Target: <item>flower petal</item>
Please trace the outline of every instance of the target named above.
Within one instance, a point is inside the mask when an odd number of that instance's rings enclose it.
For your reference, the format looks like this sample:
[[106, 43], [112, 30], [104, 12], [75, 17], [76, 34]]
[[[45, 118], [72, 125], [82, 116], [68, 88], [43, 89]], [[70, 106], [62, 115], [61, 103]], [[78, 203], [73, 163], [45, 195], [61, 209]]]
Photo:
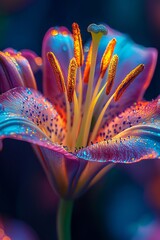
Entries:
[[[112, 102], [112, 113], [116, 112], [116, 107], [122, 111], [136, 101], [141, 100], [146, 90], [149, 85], [153, 75], [155, 69], [157, 58], [157, 50], [153, 48], [146, 48], [135, 43], [126, 35], [118, 32], [114, 30], [107, 26], [108, 30], [108, 35], [102, 37], [99, 47], [98, 55], [97, 59], [96, 80], [98, 79], [101, 58], [108, 42], [113, 38], [116, 38], [117, 42], [115, 48], [114, 54], [117, 54], [119, 57], [119, 61], [116, 75], [113, 87], [108, 97], [105, 92], [101, 97], [95, 111], [98, 117], [101, 108], [112, 94], [113, 94], [117, 87], [128, 73], [139, 64], [144, 64], [145, 66], [144, 71], [141, 73], [139, 75], [129, 87], [118, 102]], [[106, 74], [102, 82], [105, 83], [106, 79]], [[110, 115], [106, 115], [106, 118], [110, 119]]]
[[[100, 162], [90, 161], [86, 162], [85, 160], [86, 164], [82, 163], [84, 164], [78, 169], [81, 169], [81, 174], [78, 174], [78, 171], [77, 173], [78, 177], [76, 182], [76, 177], [75, 176], [75, 181], [76, 183], [75, 188], [73, 194], [74, 198], [76, 198], [78, 197], [88, 190], [89, 188], [100, 180], [112, 166], [113, 165], [105, 162], [104, 163]], [[83, 165], [83, 169], [82, 167]], [[82, 162], [82, 159], [81, 160]]]
[[18, 55], [16, 54], [21, 54], [23, 57], [27, 59], [30, 65], [33, 72], [35, 72], [39, 70], [40, 68], [41, 70], [42, 65], [42, 61], [41, 57], [39, 57], [36, 53], [31, 50], [27, 49], [23, 49], [19, 51], [16, 50], [12, 48], [7, 48], [2, 52], [7, 52], [13, 56]]
[[40, 57], [34, 52], [30, 50], [26, 49], [23, 49], [20, 51], [23, 57], [25, 57], [28, 61], [30, 65], [32, 70], [34, 73], [41, 69], [42, 67], [42, 58]]
[[95, 142], [99, 142], [104, 140], [105, 139], [107, 140], [124, 131], [125, 130], [130, 128], [134, 126], [138, 126], [147, 125], [151, 123], [153, 125], [159, 125], [159, 115], [158, 117], [159, 108], [157, 107], [158, 101], [159, 100], [157, 100], [150, 102], [144, 101], [135, 103], [124, 111], [123, 112], [119, 112], [113, 117], [112, 115], [112, 121], [106, 121], [103, 126], [99, 131], [95, 140]]
[[75, 176], [79, 168], [80, 164], [80, 162], [78, 158], [72, 156], [72, 158], [68, 158], [59, 152], [56, 152], [45, 147], [40, 147], [38, 148], [39, 158], [40, 160], [47, 176], [50, 183], [52, 187], [61, 197], [66, 198], [71, 197], [73, 193], [72, 192], [72, 186], [74, 179]]
[[0, 52], [0, 60], [1, 64], [0, 66], [1, 82], [0, 86], [1, 92], [4, 92], [10, 89], [15, 87], [22, 86], [30, 87], [35, 89], [37, 88], [35, 79], [29, 63], [26, 58], [25, 58], [19, 53], [12, 49], [8, 49], [9, 51], [4, 52]]
[[[21, 88], [15, 88], [1, 95], [0, 98], [1, 109], [0, 113], [1, 135], [8, 136], [13, 135], [18, 138], [22, 138], [18, 134], [23, 134], [25, 140], [25, 137], [30, 138], [35, 137], [39, 139], [38, 144], [40, 140], [40, 136], [35, 134], [39, 134], [44, 137], [44, 136], [53, 141], [59, 143], [63, 141], [65, 137], [65, 124], [57, 113], [53, 107], [41, 94], [34, 90]], [[29, 139], [30, 142], [33, 139]], [[35, 128], [35, 133], [33, 132]]]
[[42, 49], [43, 69], [43, 81], [44, 93], [47, 98], [53, 103], [54, 102], [56, 108], [59, 114], [62, 114], [64, 118], [65, 116], [65, 103], [63, 94], [60, 93], [58, 88], [57, 85], [56, 80], [50, 65], [47, 58], [47, 52], [53, 52], [58, 60], [60, 64], [65, 80], [66, 82], [68, 72], [68, 68], [70, 59], [73, 57], [73, 41], [72, 36], [68, 29], [64, 27], [63, 27], [55, 28], [50, 28], [47, 32], [44, 38], [43, 43]]
[[[99, 133], [97, 140], [101, 141], [81, 150], [77, 153], [77, 157], [79, 157], [86, 160], [104, 162], [118, 162], [127, 163], [136, 162], [145, 159], [160, 158], [160, 106], [159, 99], [151, 102], [146, 102], [138, 104], [135, 106], [133, 106], [125, 112], [115, 118], [113, 124], [116, 125], [112, 129], [107, 127], [102, 130], [108, 135], [108, 130], [112, 130], [113, 138], [109, 136], [109, 140], [102, 141], [102, 134]], [[121, 132], [119, 128], [119, 127], [121, 127]], [[115, 134], [115, 128], [117, 132]]]
[[17, 67], [18, 64], [16, 65], [12, 58], [6, 55], [5, 53], [1, 52], [0, 53], [0, 79], [1, 77], [0, 86], [0, 93], [2, 93], [12, 88], [19, 86], [24, 86], [24, 84], [20, 74]]
[[44, 147], [36, 147], [36, 153], [38, 153], [39, 158], [45, 171], [51, 185], [54, 190], [62, 197], [67, 199], [71, 199], [76, 198], [83, 194], [87, 189], [98, 181], [110, 168], [112, 164], [95, 162], [88, 162], [78, 158], [74, 157], [67, 157], [48, 148]]

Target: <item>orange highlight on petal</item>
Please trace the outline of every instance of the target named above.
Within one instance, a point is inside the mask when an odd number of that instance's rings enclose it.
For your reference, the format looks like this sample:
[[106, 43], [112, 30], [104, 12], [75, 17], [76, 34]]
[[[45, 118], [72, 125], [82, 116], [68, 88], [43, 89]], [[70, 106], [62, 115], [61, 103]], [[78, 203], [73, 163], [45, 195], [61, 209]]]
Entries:
[[83, 50], [82, 41], [79, 25], [77, 23], [73, 23], [72, 26], [72, 30], [74, 42], [74, 55], [77, 62], [78, 67], [79, 66], [82, 66], [84, 62], [84, 57]]
[[105, 50], [101, 60], [100, 71], [101, 78], [103, 78], [106, 71], [108, 67], [111, 60], [112, 55], [115, 47], [116, 41], [116, 40], [114, 37], [108, 44]]
[[57, 84], [58, 87], [60, 92], [65, 92], [65, 83], [63, 74], [59, 63], [56, 57], [52, 52], [48, 52], [47, 55], [48, 59], [54, 73]]
[[54, 36], [58, 35], [58, 31], [56, 29], [52, 29], [54, 30], [51, 30], [51, 35]]
[[77, 63], [75, 58], [72, 58], [70, 61], [68, 72], [67, 90], [68, 101], [71, 102], [72, 102], [73, 98], [73, 94], [75, 89], [76, 80], [77, 70]]
[[7, 236], [4, 236], [2, 240], [11, 240], [11, 238]]
[[140, 64], [135, 68], [125, 77], [121, 83], [117, 88], [114, 95], [114, 100], [117, 101], [118, 101], [125, 91], [133, 81], [144, 69], [144, 64]]
[[85, 64], [85, 67], [83, 77], [83, 81], [86, 83], [88, 83], [89, 77], [89, 75], [91, 63], [92, 48], [92, 44], [91, 44], [89, 49]]
[[108, 74], [106, 89], [106, 93], [108, 96], [112, 88], [114, 81], [116, 73], [118, 62], [118, 55], [114, 55], [111, 60], [109, 65]]
[[35, 63], [39, 66], [43, 65], [42, 64], [42, 58], [40, 57], [36, 57], [35, 59]]

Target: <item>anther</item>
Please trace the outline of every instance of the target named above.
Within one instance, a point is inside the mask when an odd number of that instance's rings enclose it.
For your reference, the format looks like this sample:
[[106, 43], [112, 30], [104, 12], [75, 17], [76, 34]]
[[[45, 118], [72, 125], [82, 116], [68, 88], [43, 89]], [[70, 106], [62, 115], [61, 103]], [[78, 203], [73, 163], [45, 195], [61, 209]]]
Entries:
[[89, 77], [89, 75], [91, 63], [92, 48], [92, 45], [91, 43], [88, 54], [86, 59], [84, 72], [83, 77], [83, 81], [86, 83], [88, 83]]
[[118, 63], [118, 55], [114, 55], [111, 60], [111, 61], [109, 65], [108, 73], [107, 82], [106, 89], [106, 93], [108, 96], [112, 88], [114, 81], [116, 73], [116, 71]]
[[52, 52], [48, 52], [47, 55], [49, 62], [55, 75], [56, 82], [60, 92], [65, 92], [65, 86], [64, 77], [59, 63], [56, 57]]
[[77, 68], [78, 67], [77, 64], [75, 57], [74, 59], [73, 57], [70, 61], [68, 72], [67, 90], [68, 101], [71, 102], [72, 102], [73, 98], [73, 94], [75, 89], [76, 80]]
[[125, 77], [121, 83], [117, 88], [114, 94], [114, 100], [117, 101], [118, 101], [125, 91], [133, 81], [144, 69], [144, 64], [140, 64], [135, 68]]
[[108, 44], [105, 50], [101, 60], [100, 71], [101, 77], [103, 78], [106, 71], [108, 67], [111, 60], [112, 55], [115, 47], [116, 41], [117, 40], [113, 38]]
[[84, 61], [84, 57], [83, 50], [82, 41], [79, 25], [77, 23], [73, 23], [72, 26], [72, 30], [74, 42], [74, 56], [77, 62], [77, 64], [79, 67], [83, 65]]

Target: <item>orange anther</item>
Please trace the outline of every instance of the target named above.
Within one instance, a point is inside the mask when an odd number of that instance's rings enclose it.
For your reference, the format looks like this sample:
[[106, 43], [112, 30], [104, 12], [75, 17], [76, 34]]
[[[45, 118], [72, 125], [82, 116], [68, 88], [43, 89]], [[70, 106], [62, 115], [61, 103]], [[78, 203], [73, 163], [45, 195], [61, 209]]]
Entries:
[[84, 61], [84, 57], [83, 50], [82, 41], [79, 25], [77, 23], [73, 23], [72, 25], [72, 29], [74, 42], [74, 55], [77, 62], [78, 67], [79, 66], [82, 66]]
[[110, 92], [112, 88], [114, 81], [116, 73], [117, 66], [118, 62], [118, 56], [116, 55], [114, 55], [111, 60], [109, 65], [108, 74], [107, 80], [106, 91], [107, 96]]
[[89, 77], [89, 75], [91, 63], [92, 48], [92, 44], [91, 44], [89, 49], [85, 64], [85, 67], [83, 77], [83, 81], [86, 83], [88, 83]]
[[101, 60], [100, 71], [101, 77], [103, 78], [106, 71], [108, 67], [111, 60], [112, 55], [115, 47], [116, 41], [117, 40], [113, 38], [108, 44], [105, 50]]
[[65, 92], [65, 83], [63, 74], [59, 63], [56, 57], [52, 52], [48, 52], [47, 55], [49, 62], [53, 70], [57, 84], [58, 87], [60, 92]]
[[71, 102], [72, 102], [73, 98], [73, 94], [75, 89], [76, 80], [77, 68], [78, 67], [77, 64], [75, 57], [74, 59], [73, 57], [70, 61], [68, 72], [67, 90], [68, 101]]
[[117, 88], [114, 95], [114, 100], [117, 101], [118, 101], [125, 91], [137, 76], [142, 72], [144, 68], [144, 64], [140, 64], [135, 68], [125, 77], [121, 83]]

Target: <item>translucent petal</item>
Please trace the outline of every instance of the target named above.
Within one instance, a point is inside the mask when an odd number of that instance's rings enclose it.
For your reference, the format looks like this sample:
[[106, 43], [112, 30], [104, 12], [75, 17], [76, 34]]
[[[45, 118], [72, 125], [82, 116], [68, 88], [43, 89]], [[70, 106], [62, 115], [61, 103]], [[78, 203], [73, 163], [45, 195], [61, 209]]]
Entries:
[[[83, 159], [92, 161], [107, 162], [115, 162], [130, 163], [139, 161], [145, 159], [160, 158], [160, 104], [158, 99], [152, 102], [145, 102], [144, 104], [135, 106], [126, 111], [124, 114], [120, 115], [113, 120], [113, 124], [117, 124], [116, 128], [122, 126], [121, 131], [117, 132], [113, 137], [108, 139], [109, 140], [102, 141], [101, 135], [98, 135], [97, 141], [101, 141], [81, 150], [77, 154], [77, 156]], [[107, 125], [104, 131], [107, 131]], [[114, 132], [113, 127], [112, 132]]]
[[[59, 143], [63, 141], [65, 137], [65, 124], [57, 113], [53, 107], [41, 94], [34, 90], [21, 88], [15, 88], [5, 93], [0, 96], [1, 112], [0, 110], [1, 131], [1, 135], [6, 135], [11, 134], [16, 136], [19, 132], [23, 133], [25, 139], [25, 133], [28, 138], [30, 134], [31, 138], [35, 136], [37, 131], [43, 135], [55, 142]], [[35, 134], [33, 133], [35, 128]]]
[[34, 52], [28, 49], [23, 49], [20, 51], [23, 57], [25, 57], [28, 61], [31, 67], [33, 72], [36, 72], [42, 68], [42, 58], [40, 57]]
[[[117, 41], [114, 53], [119, 56], [119, 61], [117, 69], [116, 77], [114, 83], [113, 88], [109, 96], [106, 96], [105, 91], [101, 97], [95, 111], [97, 117], [101, 110], [101, 106], [103, 106], [114, 91], [128, 73], [139, 64], [142, 63], [145, 65], [145, 69], [134, 81], [128, 88], [122, 97], [117, 103], [113, 102], [111, 106], [112, 107], [111, 114], [106, 113], [105, 118], [109, 120], [114, 113], [118, 110], [122, 111], [136, 101], [141, 100], [146, 90], [149, 85], [153, 75], [156, 64], [157, 56], [157, 50], [153, 48], [146, 48], [135, 43], [126, 35], [118, 32], [114, 30], [107, 26], [108, 30], [108, 34], [105, 36], [103, 36], [99, 46], [97, 61], [95, 81], [96, 82], [98, 78], [100, 69], [100, 62], [104, 51], [108, 43], [112, 38], [116, 38]], [[102, 86], [106, 82], [107, 74], [106, 73], [102, 82]]]
[[143, 101], [136, 103], [135, 103], [124, 111], [123, 112], [119, 112], [117, 108], [118, 113], [114, 116], [112, 116], [112, 120], [110, 121], [106, 121], [102, 127], [99, 131], [95, 140], [95, 142], [99, 142], [104, 140], [105, 139], [107, 140], [124, 131], [125, 130], [130, 128], [134, 126], [139, 126], [151, 124], [151, 125], [155, 125], [159, 128], [159, 115], [158, 117], [159, 108], [157, 107], [158, 101], [159, 100], [156, 100], [151, 102]]
[[16, 50], [11, 49], [5, 50], [5, 51], [0, 53], [1, 64], [0, 64], [1, 84], [0, 83], [1, 92], [4, 92], [12, 88], [20, 86], [30, 87], [36, 89], [37, 89], [36, 82], [30, 65], [27, 59], [21, 55], [21, 53], [14, 51]]
[[68, 29], [64, 27], [56, 27], [54, 28], [50, 28], [45, 35], [43, 42], [42, 50], [43, 68], [43, 83], [44, 93], [46, 97], [50, 99], [50, 100], [55, 106], [59, 114], [61, 114], [65, 119], [65, 106], [64, 95], [60, 93], [52, 70], [47, 58], [46, 54], [50, 51], [54, 53], [60, 64], [66, 82], [67, 79], [68, 69], [70, 59], [73, 57], [73, 41], [72, 36]]
[[2, 52], [0, 52], [0, 80], [1, 78], [0, 85], [0, 93], [2, 93], [12, 88], [19, 86], [24, 86], [24, 84], [21, 75], [19, 71], [18, 64], [16, 65], [12, 58], [4, 53]]
[[74, 157], [64, 157], [64, 155], [43, 147], [38, 147], [36, 151], [38, 151], [39, 158], [45, 171], [50, 183], [52, 187], [60, 196], [64, 198], [71, 199], [76, 198], [83, 194], [89, 187], [97, 182], [106, 172], [106, 171], [110, 169], [110, 164], [106, 163], [92, 162], [88, 162], [78, 158]]

